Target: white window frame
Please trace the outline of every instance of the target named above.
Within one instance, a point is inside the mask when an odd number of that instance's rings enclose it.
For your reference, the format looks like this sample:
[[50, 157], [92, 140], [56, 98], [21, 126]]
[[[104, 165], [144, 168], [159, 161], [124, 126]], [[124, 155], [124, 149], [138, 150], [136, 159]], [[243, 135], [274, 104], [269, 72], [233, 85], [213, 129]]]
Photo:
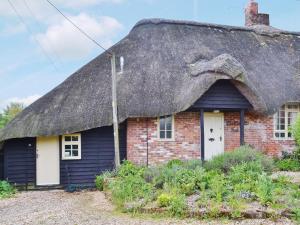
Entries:
[[[162, 116], [157, 118], [157, 136], [160, 141], [174, 141], [175, 139], [175, 122], [174, 115], [165, 115], [167, 116]], [[171, 117], [172, 124], [171, 127], [171, 138], [161, 138], [160, 135], [160, 118], [162, 117]]]
[[[67, 134], [62, 136], [62, 160], [80, 160], [81, 158], [81, 134], [79, 133], [75, 133], [77, 134]], [[78, 145], [78, 156], [66, 156], [65, 153], [66, 149], [65, 148], [66, 145]], [[71, 137], [71, 141], [67, 141], [66, 142], [65, 137]], [[78, 137], [78, 141], [74, 141], [73, 142], [72, 137]], [[71, 153], [72, 151], [73, 150], [71, 146]]]
[[[290, 127], [289, 129], [288, 119], [289, 119], [288, 115], [290, 112], [294, 112], [298, 113], [298, 117], [300, 114], [300, 103], [296, 103], [290, 102], [292, 103], [287, 103], [281, 107], [280, 107], [279, 111], [274, 114], [273, 119], [273, 138], [276, 140], [294, 140], [294, 139], [291, 135], [291, 137], [288, 136], [290, 132], [289, 131]], [[281, 111], [284, 110], [284, 125], [285, 129], [283, 130], [277, 129], [277, 123], [278, 115], [280, 118], [280, 111]], [[276, 133], [284, 133], [284, 137], [276, 137]], [[297, 109], [290, 108], [288, 107], [292, 105], [297, 105]], [[281, 108], [284, 107], [284, 109]]]

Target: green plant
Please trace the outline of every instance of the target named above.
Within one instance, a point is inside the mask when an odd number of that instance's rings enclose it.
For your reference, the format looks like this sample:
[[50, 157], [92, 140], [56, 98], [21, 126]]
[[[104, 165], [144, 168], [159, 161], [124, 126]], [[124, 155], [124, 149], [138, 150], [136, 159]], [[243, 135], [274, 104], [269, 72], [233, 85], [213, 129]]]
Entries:
[[186, 214], [187, 207], [185, 195], [179, 194], [170, 199], [171, 200], [169, 206], [169, 211], [171, 214], [171, 215], [179, 217], [184, 217]]
[[145, 170], [145, 168], [134, 165], [132, 162], [125, 160], [122, 164], [118, 169], [117, 172], [116, 170], [118, 176], [122, 177], [133, 176], [143, 176], [143, 174]]
[[174, 166], [181, 166], [185, 163], [184, 162], [178, 159], [172, 159], [174, 160], [170, 160], [166, 165], [168, 168], [172, 168]]
[[[300, 147], [300, 115], [299, 115], [296, 120], [293, 126], [292, 127], [291, 132], [292, 130], [292, 134], [298, 147]], [[300, 159], [300, 155], [298, 159], [299, 161]]]
[[170, 204], [172, 200], [173, 196], [169, 194], [164, 193], [160, 195], [159, 195], [157, 199], [158, 203], [159, 206], [162, 207], [168, 207]]
[[300, 208], [294, 208], [292, 211], [293, 215], [293, 219], [298, 223], [300, 224]]
[[187, 169], [183, 168], [179, 170], [174, 174], [174, 178], [172, 182], [172, 185], [177, 188], [181, 190], [182, 192], [183, 193], [188, 195], [193, 193], [195, 189], [196, 183], [196, 179], [194, 171]]
[[275, 187], [273, 181], [272, 183], [272, 179], [265, 174], [263, 174], [259, 176], [256, 184], [256, 194], [259, 199], [260, 203], [264, 205], [267, 205], [274, 202], [274, 189]]
[[273, 169], [273, 160], [266, 156], [262, 153], [255, 150], [249, 146], [242, 146], [238, 148], [231, 152], [227, 152], [221, 155], [216, 156], [211, 160], [205, 163], [204, 166], [207, 170], [220, 170], [226, 173], [229, 172], [232, 167], [246, 162], [251, 162], [256, 161], [261, 164], [263, 170], [267, 172], [271, 172]]
[[7, 198], [12, 196], [16, 193], [16, 189], [10, 184], [6, 181], [0, 181], [0, 198]]
[[284, 159], [278, 160], [275, 164], [278, 169], [282, 171], [299, 171], [300, 169], [300, 162], [297, 160], [293, 158], [288, 158]]
[[119, 207], [123, 207], [125, 202], [130, 201], [142, 199], [146, 201], [147, 201], [153, 197], [153, 188], [151, 184], [146, 182], [141, 176], [137, 175], [133, 176], [134, 175], [128, 175], [130, 176], [120, 177], [110, 182], [109, 187], [111, 191], [113, 200]]

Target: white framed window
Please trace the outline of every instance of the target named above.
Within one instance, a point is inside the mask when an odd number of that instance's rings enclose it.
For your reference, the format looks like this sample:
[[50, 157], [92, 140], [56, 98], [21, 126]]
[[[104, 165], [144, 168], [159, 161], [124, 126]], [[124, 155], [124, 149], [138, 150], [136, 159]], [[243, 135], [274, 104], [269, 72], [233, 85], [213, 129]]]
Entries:
[[284, 105], [283, 105], [280, 109], [274, 116], [274, 137], [275, 139], [284, 140], [293, 139], [292, 135], [290, 131], [290, 127], [294, 124], [300, 112], [300, 103], [288, 103]]
[[168, 116], [162, 116], [158, 118], [158, 135], [159, 139], [164, 140], [173, 140], [174, 138], [174, 116], [170, 115]]
[[63, 135], [62, 138], [62, 159], [65, 160], [70, 160], [81, 159], [81, 135], [79, 134], [70, 134], [68, 135]]

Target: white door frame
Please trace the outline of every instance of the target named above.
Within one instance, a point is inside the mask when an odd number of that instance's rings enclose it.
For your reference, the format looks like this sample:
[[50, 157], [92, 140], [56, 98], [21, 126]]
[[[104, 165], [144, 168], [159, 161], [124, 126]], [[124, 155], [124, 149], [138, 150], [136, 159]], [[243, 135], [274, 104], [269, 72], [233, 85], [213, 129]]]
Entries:
[[205, 129], [207, 125], [207, 117], [217, 117], [221, 118], [221, 125], [222, 129], [221, 134], [222, 139], [221, 143], [222, 145], [220, 147], [220, 151], [218, 151], [216, 152], [223, 153], [224, 153], [225, 142], [224, 131], [224, 113], [220, 112], [217, 113], [213, 112], [204, 112], [204, 136], [204, 159], [207, 160], [207, 154], [206, 154], [208, 150], [207, 148], [207, 144], [206, 135], [207, 130]]
[[36, 140], [36, 185], [39, 186], [44, 186], [59, 185], [60, 183], [60, 158], [59, 141], [59, 137], [57, 136], [54, 136], [50, 137], [37, 137]]

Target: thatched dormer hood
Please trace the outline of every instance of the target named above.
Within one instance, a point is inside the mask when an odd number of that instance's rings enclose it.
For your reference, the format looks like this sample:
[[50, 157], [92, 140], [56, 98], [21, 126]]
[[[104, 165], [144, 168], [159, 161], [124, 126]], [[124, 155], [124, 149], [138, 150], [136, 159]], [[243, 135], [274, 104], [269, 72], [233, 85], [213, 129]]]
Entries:
[[[185, 111], [216, 81], [220, 79], [230, 79], [248, 99], [257, 113], [272, 114], [283, 104], [290, 101], [300, 101], [300, 33], [285, 32], [268, 26], [260, 25], [251, 28], [224, 26], [183, 21], [175, 21], [158, 19], [140, 20], [125, 38], [108, 50], [124, 57], [124, 70], [122, 74], [118, 74], [118, 109], [120, 123], [130, 117], [153, 117]], [[29, 106], [12, 121], [0, 133], [0, 140], [23, 137], [29, 137], [55, 135], [71, 133], [112, 124], [111, 89], [111, 69], [109, 53], [103, 53], [84, 66], [51, 91]]]

